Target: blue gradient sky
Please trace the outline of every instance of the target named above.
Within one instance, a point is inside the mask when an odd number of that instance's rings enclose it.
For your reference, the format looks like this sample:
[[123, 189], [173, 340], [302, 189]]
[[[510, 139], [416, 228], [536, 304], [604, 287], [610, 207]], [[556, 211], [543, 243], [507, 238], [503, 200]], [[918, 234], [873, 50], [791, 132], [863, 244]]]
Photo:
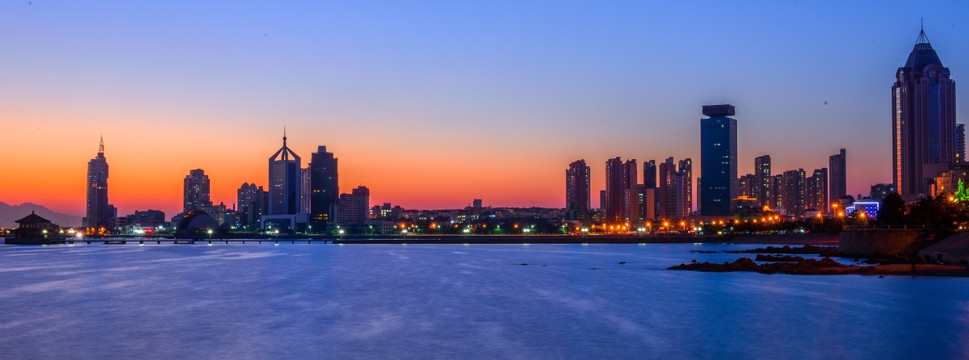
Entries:
[[[698, 177], [700, 105], [725, 102], [738, 106], [740, 174], [752, 172], [754, 156], [772, 154], [775, 170], [826, 168], [828, 156], [847, 147], [849, 194], [866, 193], [870, 184], [891, 181], [890, 90], [895, 70], [904, 62], [918, 35], [920, 16], [933, 45], [959, 86], [969, 74], [969, 2], [815, 1], [671, 2], [464, 1], [418, 2], [78, 2], [37, 0], [0, 3], [0, 115], [4, 131], [3, 165], [31, 169], [26, 175], [0, 177], [0, 202], [40, 202], [71, 213], [83, 213], [85, 162], [95, 155], [98, 135], [104, 133], [111, 167], [111, 198], [123, 215], [144, 208], [180, 209], [181, 179], [193, 168], [204, 168], [212, 179], [213, 201], [231, 204], [242, 181], [266, 185], [266, 160], [278, 147], [282, 126], [289, 128], [290, 145], [307, 161], [317, 145], [325, 145], [340, 158], [341, 192], [363, 184], [371, 188], [373, 203], [391, 202], [410, 208], [462, 207], [476, 197], [494, 206], [564, 206], [563, 171], [572, 160], [584, 157], [592, 167], [594, 192], [602, 188], [604, 160], [615, 155], [639, 160], [692, 157]], [[965, 123], [966, 91], [958, 91], [958, 122]]]

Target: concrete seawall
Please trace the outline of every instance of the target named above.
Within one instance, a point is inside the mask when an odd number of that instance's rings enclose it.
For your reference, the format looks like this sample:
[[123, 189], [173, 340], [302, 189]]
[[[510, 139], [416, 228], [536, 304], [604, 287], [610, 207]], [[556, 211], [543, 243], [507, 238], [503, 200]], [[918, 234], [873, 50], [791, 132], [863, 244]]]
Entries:
[[864, 257], [891, 256], [902, 254], [906, 255], [915, 254], [918, 250], [918, 246], [921, 236], [925, 233], [925, 229], [883, 228], [863, 228], [853, 229], [847, 228], [840, 233], [839, 250], [846, 255]]

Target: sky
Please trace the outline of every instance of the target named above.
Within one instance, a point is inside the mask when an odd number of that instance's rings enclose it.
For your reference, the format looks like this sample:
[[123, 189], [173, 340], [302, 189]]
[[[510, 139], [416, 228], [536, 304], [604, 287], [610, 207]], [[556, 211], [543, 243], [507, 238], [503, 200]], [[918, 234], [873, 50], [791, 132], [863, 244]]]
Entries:
[[[12, 204], [35, 202], [71, 214], [84, 214], [86, 163], [96, 155], [101, 135], [110, 169], [109, 197], [122, 216], [138, 210], [161, 209], [170, 217], [181, 210], [182, 181], [191, 169], [201, 168], [210, 176], [212, 201], [232, 206], [241, 183], [268, 184], [268, 159], [280, 146], [284, 126], [290, 147], [307, 162], [321, 144], [338, 157], [341, 193], [363, 184], [371, 190], [371, 205], [388, 202], [408, 208], [460, 208], [477, 198], [492, 206], [564, 207], [564, 169], [577, 158], [591, 165], [593, 194], [604, 188], [605, 159], [617, 156], [639, 160], [693, 157], [695, 176], [700, 176], [699, 131], [702, 105], [729, 102], [737, 107], [739, 174], [753, 173], [753, 157], [770, 154], [774, 171], [827, 167], [829, 156], [846, 147], [848, 193], [867, 194], [871, 184], [891, 182], [891, 88], [897, 68], [903, 65], [918, 36], [921, 18], [930, 41], [959, 87], [969, 75], [969, 2], [843, 1], [457, 1], [315, 2], [271, 1], [197, 2], [61, 1], [0, 1], [0, 167], [0, 201]], [[969, 91], [957, 91], [957, 122], [965, 123]]]

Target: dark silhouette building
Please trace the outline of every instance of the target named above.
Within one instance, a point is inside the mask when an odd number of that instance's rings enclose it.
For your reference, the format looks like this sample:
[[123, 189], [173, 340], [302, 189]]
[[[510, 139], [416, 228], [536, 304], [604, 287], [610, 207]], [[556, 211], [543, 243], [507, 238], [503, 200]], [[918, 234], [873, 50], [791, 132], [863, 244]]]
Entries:
[[965, 124], [956, 124], [956, 162], [965, 162], [966, 151], [965, 150]]
[[96, 232], [110, 232], [115, 225], [116, 211], [113, 205], [109, 204], [108, 197], [108, 165], [104, 153], [104, 143], [102, 137], [99, 144], [99, 150], [96, 157], [89, 161], [87, 175], [87, 188], [86, 215], [83, 220], [84, 226]]
[[571, 163], [566, 171], [566, 216], [570, 219], [584, 219], [588, 216], [591, 206], [591, 193], [590, 168], [582, 158]]
[[186, 213], [192, 210], [201, 210], [206, 211], [213, 206], [210, 198], [210, 184], [209, 179], [202, 169], [194, 169], [184, 178], [183, 195], [183, 212]]
[[269, 215], [291, 215], [298, 214], [300, 209], [300, 195], [302, 175], [301, 160], [299, 156], [287, 147], [287, 138], [284, 131], [282, 147], [269, 158]]
[[729, 116], [735, 115], [735, 107], [728, 104], [703, 106], [702, 113], [710, 118], [701, 119], [701, 176], [703, 180], [700, 190], [701, 196], [700, 213], [706, 216], [716, 216], [729, 215], [733, 213], [733, 208], [731, 201], [737, 197], [737, 121]]
[[624, 169], [622, 161], [620, 157], [606, 160], [606, 168], [605, 173], [606, 177], [605, 192], [605, 204], [602, 205], [605, 215], [605, 221], [611, 223], [619, 223], [624, 221], [623, 214], [625, 188], [624, 183]]
[[643, 182], [644, 187], [648, 189], [657, 187], [657, 169], [655, 160], [650, 160], [643, 163], [644, 183]]
[[341, 194], [336, 206], [336, 215], [337, 223], [344, 226], [362, 225], [369, 219], [369, 209], [370, 211], [369, 200], [370, 192], [368, 188], [364, 186], [355, 187], [350, 194]]
[[753, 190], [753, 196], [757, 198], [760, 205], [762, 206], [770, 204], [770, 200], [772, 196], [771, 191], [771, 181], [772, 177], [771, 172], [771, 159], [770, 155], [764, 155], [755, 158], [755, 171], [754, 175], [757, 183], [752, 186]]
[[311, 161], [309, 165], [310, 173], [310, 218], [311, 226], [317, 231], [326, 230], [328, 221], [332, 223], [334, 207], [339, 197], [338, 168], [338, 160], [333, 153], [327, 152], [326, 146], [319, 146], [317, 152], [311, 155]]
[[893, 141], [893, 182], [898, 192], [908, 201], [927, 195], [936, 175], [948, 169], [949, 164], [956, 160], [956, 113], [955, 82], [950, 77], [950, 70], [944, 66], [927, 38], [923, 29], [918, 36], [917, 41], [905, 64], [896, 71], [896, 80], [892, 87]]
[[[829, 179], [830, 195], [829, 199], [839, 199], [847, 195], [846, 184], [846, 153], [845, 149], [840, 149], [840, 153], [829, 156]], [[826, 212], [831, 209], [825, 209]]]
[[240, 227], [250, 230], [255, 229], [260, 227], [260, 218], [265, 215], [268, 203], [268, 192], [261, 187], [254, 184], [245, 183], [237, 190], [237, 206]]

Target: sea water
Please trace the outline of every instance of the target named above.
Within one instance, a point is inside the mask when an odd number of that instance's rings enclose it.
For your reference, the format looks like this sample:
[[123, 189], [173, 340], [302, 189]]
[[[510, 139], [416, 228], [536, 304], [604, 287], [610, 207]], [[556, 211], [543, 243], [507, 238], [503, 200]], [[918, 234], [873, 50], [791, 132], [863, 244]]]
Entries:
[[329, 244], [129, 245], [0, 246], [0, 357], [7, 359], [105, 358], [245, 358], [560, 359], [647, 358], [969, 359], [969, 278], [840, 275], [836, 276], [770, 275], [743, 272], [715, 273], [664, 270], [690, 260], [723, 262], [750, 255], [690, 253], [694, 250], [743, 249], [753, 245], [648, 244], [542, 245], [337, 245]]

